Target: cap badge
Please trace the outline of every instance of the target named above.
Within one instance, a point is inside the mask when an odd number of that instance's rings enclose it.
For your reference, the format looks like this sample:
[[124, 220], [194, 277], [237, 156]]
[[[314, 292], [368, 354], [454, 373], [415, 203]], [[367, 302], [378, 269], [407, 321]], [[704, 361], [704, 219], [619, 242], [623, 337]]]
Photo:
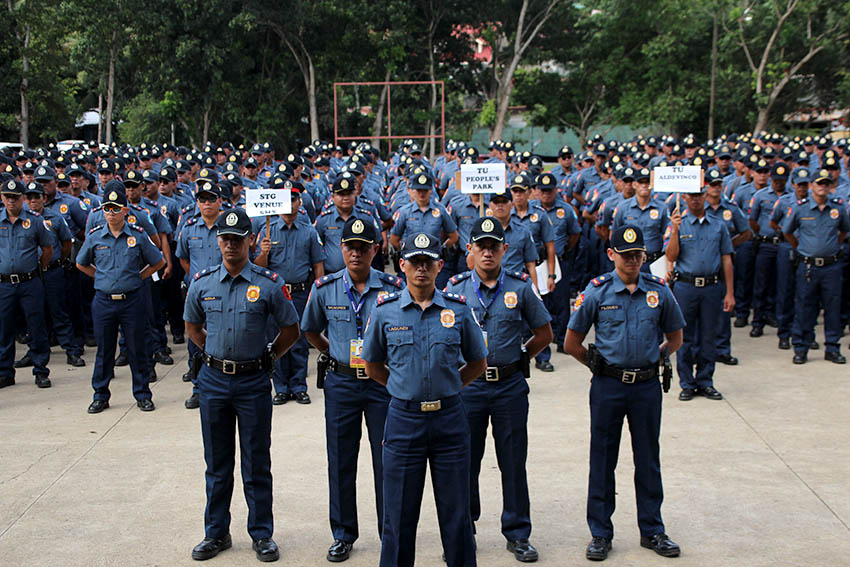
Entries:
[[542, 182], [544, 185], [548, 185], [550, 182], [550, 177], [548, 176], [544, 176], [542, 180]]
[[482, 223], [481, 227], [482, 231], [489, 233], [493, 231], [494, 229], [494, 225], [491, 219], [485, 219]]
[[637, 236], [634, 230], [630, 228], [625, 231], [623, 235], [625, 242], [630, 243], [630, 244], [635, 242], [637, 237]]
[[354, 234], [361, 234], [364, 230], [364, 225], [362, 221], [358, 219], [352, 225], [351, 229]]
[[785, 168], [781, 166], [777, 168], [777, 174], [782, 175], [785, 173]]
[[420, 175], [418, 178], [418, 182], [419, 184], [423, 184], [427, 183], [427, 177], [424, 175]]
[[344, 190], [349, 188], [349, 183], [347, 180], [343, 179], [340, 183], [340, 188]]
[[418, 248], [427, 248], [430, 243], [429, 237], [425, 234], [419, 234], [414, 240], [414, 245]]
[[235, 213], [230, 213], [226, 216], [225, 220], [225, 224], [228, 226], [232, 226], [231, 227], [236, 225], [238, 221], [238, 215]]
[[109, 199], [110, 201], [114, 201], [117, 200], [118, 196], [117, 192], [113, 191], [109, 193]]

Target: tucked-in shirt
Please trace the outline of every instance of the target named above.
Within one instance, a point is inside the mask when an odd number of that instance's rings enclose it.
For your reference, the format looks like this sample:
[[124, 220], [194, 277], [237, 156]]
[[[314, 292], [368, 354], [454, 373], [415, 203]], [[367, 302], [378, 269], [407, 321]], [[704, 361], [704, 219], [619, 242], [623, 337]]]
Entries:
[[44, 223], [48, 233], [53, 251], [50, 260], [51, 262], [60, 259], [62, 243], [73, 240], [73, 236], [62, 215], [50, 209], [43, 208], [43, 215]]
[[86, 239], [77, 256], [76, 262], [84, 266], [95, 264], [94, 288], [105, 293], [122, 293], [135, 290], [142, 286], [141, 271], [145, 266], [157, 264], [164, 257], [140, 227], [125, 222], [121, 231], [117, 237], [113, 236], [107, 225], [95, 229], [87, 235]]
[[391, 234], [399, 236], [403, 242], [411, 234], [425, 233], [437, 239], [441, 239], [441, 231], [447, 234], [457, 231], [457, 226], [446, 209], [440, 204], [432, 201], [423, 212], [415, 201], [399, 209], [393, 216], [395, 223], [391, 230]]
[[756, 222], [759, 226], [759, 235], [770, 237], [778, 235], [770, 225], [771, 216], [775, 205], [782, 195], [775, 192], [771, 187], [767, 187], [756, 192], [751, 199], [749, 219]]
[[[694, 276], [711, 276], [719, 273], [722, 266], [722, 255], [731, 254], [733, 250], [729, 233], [724, 222], [707, 214], [700, 219], [686, 212], [683, 216], [678, 235], [679, 243], [679, 253], [676, 263], [677, 271]], [[665, 233], [665, 250], [669, 241], [672, 229], [672, 224]]]
[[0, 273], [5, 275], [27, 273], [37, 269], [41, 253], [40, 248], [52, 246], [51, 236], [48, 232], [44, 217], [26, 209], [22, 209], [20, 214], [14, 223], [10, 222], [6, 208], [1, 208], [0, 213]]
[[666, 208], [663, 203], [651, 197], [646, 207], [641, 208], [635, 195], [634, 196], [621, 202], [613, 216], [612, 230], [625, 225], [636, 226], [642, 230], [647, 254], [656, 253], [662, 249], [664, 233], [669, 223], [669, 219]]
[[798, 242], [797, 251], [804, 256], [815, 257], [827, 257], [837, 254], [839, 249], [838, 236], [839, 232], [850, 232], [850, 222], [847, 211], [840, 199], [828, 199], [822, 210], [813, 199], [806, 199], [788, 209], [782, 225], [782, 233], [792, 233], [798, 229]]
[[367, 211], [354, 207], [347, 218], [343, 218], [335, 206], [331, 206], [317, 217], [314, 226], [323, 245], [325, 254], [325, 271], [330, 272], [337, 272], [345, 267], [342, 255], [341, 245], [342, 231], [348, 219], [355, 218], [371, 223], [375, 226], [376, 232], [380, 233], [381, 229], [379, 224], [373, 216]]
[[[314, 264], [324, 262], [325, 252], [316, 230], [311, 224], [295, 222], [289, 227], [281, 216], [272, 216], [270, 220], [269, 227], [272, 244], [268, 257], [268, 268], [282, 276], [287, 283], [301, 283], [310, 280]], [[266, 236], [265, 217], [257, 217], [252, 219], [253, 231], [257, 236], [257, 243], [256, 253], [260, 253], [259, 242]]]
[[209, 229], [201, 216], [188, 219], [180, 231], [177, 239], [176, 256], [181, 259], [188, 260], [190, 267], [187, 276], [192, 277], [204, 269], [220, 264], [222, 260], [221, 253], [217, 238], [217, 230], [214, 225]]

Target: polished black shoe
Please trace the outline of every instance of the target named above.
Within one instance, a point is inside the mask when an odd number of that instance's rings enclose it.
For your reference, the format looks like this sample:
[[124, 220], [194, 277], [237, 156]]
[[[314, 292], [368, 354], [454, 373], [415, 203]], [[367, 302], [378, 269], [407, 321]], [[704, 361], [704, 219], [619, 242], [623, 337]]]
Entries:
[[259, 539], [254, 541], [252, 547], [256, 554], [258, 560], [262, 562], [273, 562], [278, 560], [280, 556], [279, 550], [277, 544], [270, 538]]
[[85, 361], [79, 356], [72, 354], [67, 354], [66, 357], [67, 364], [74, 367], [85, 367]]
[[289, 399], [289, 395], [284, 393], [278, 393], [274, 396], [272, 401], [273, 405], [282, 405], [286, 403]]
[[782, 350], [789, 350], [791, 347], [790, 340], [787, 338], [779, 338], [778, 348]]
[[192, 371], [188, 371], [182, 375], [182, 381], [185, 382], [191, 382], [192, 376]]
[[799, 365], [804, 364], [807, 362], [807, 355], [804, 353], [796, 353], [793, 357], [792, 362]]
[[155, 406], [150, 398], [146, 398], [137, 401], [137, 406], [141, 411], [146, 412], [155, 411]]
[[529, 540], [525, 538], [507, 542], [507, 550], [513, 553], [516, 560], [522, 562], [536, 562], [539, 557], [537, 550], [530, 544]]
[[747, 326], [748, 324], [748, 319], [745, 317], [736, 317], [736, 318], [733, 324], [735, 328], [742, 328]]
[[738, 359], [730, 354], [723, 354], [721, 355], [716, 355], [716, 361], [730, 366], [738, 365]]
[[606, 559], [612, 547], [611, 540], [607, 538], [599, 537], [593, 537], [586, 549], [586, 559], [594, 561], [602, 561]]
[[21, 358], [13, 363], [14, 368], [21, 368], [30, 367], [34, 366], [34, 362], [29, 355], [25, 355]]
[[347, 560], [353, 547], [353, 544], [339, 540], [334, 540], [333, 544], [330, 547], [327, 554], [327, 560], [330, 562], [342, 562]]
[[50, 388], [52, 384], [50, 380], [47, 375], [40, 375], [42, 374], [34, 376], [34, 382], [38, 388]]
[[152, 383], [157, 381], [158, 377], [154, 366], [152, 366], [150, 371], [149, 378], [149, 382]]
[[172, 336], [172, 340], [173, 344], [184, 344], [185, 342], [185, 338], [183, 334], [176, 334]]
[[190, 397], [185, 400], [184, 405], [186, 409], [195, 409], [199, 408], [199, 394], [193, 393]]
[[195, 560], [206, 560], [214, 557], [222, 551], [232, 547], [232, 540], [230, 534], [222, 538], [204, 538], [203, 541], [193, 548], [191, 556]]
[[11, 376], [5, 376], [7, 377], [0, 378], [0, 388], [4, 388], [15, 384], [15, 378]]
[[820, 349], [820, 345], [819, 344], [816, 340], [812, 342], [809, 348], [811, 350], [818, 350]]
[[542, 362], [536, 362], [534, 367], [544, 372], [554, 372], [554, 367], [550, 361], [544, 361]]
[[122, 352], [116, 357], [114, 365], [118, 367], [125, 366], [129, 364], [128, 356], [126, 352]]
[[825, 360], [830, 361], [837, 364], [846, 364], [846, 359], [843, 355], [838, 352], [831, 351], [827, 351], [824, 356]]
[[15, 339], [18, 344], [28, 344], [29, 340], [29, 335], [25, 333], [18, 333], [20, 334], [16, 334]]
[[709, 399], [714, 400], [719, 400], [723, 399], [723, 395], [712, 386], [707, 387], [698, 389], [697, 393], [702, 396]]
[[92, 414], [96, 414], [101, 412], [109, 407], [109, 402], [106, 400], [97, 399], [92, 402], [87, 409], [87, 413]]
[[753, 327], [749, 333], [750, 337], [751, 337], [755, 338], [763, 336], [764, 332], [763, 333], [763, 328], [759, 327]]
[[153, 359], [155, 363], [166, 365], [173, 365], [174, 363], [173, 359], [168, 353], [164, 351], [159, 352], [154, 354]]
[[311, 400], [307, 392], [297, 392], [291, 395], [297, 403], [302, 404], [310, 404]]
[[680, 392], [679, 397], [679, 401], [687, 401], [692, 400], [696, 393], [696, 389], [689, 388], [685, 388]]
[[650, 537], [641, 537], [640, 545], [645, 548], [651, 549], [659, 555], [666, 557], [678, 557], [680, 554], [680, 547], [665, 534], [657, 534]]

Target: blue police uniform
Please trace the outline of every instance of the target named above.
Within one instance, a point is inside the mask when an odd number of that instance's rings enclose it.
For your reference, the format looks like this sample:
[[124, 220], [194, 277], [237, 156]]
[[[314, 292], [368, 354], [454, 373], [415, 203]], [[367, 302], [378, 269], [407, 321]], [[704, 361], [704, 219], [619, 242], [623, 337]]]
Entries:
[[[635, 483], [638, 521], [641, 537], [651, 537], [665, 532], [661, 511], [663, 490], [660, 472], [659, 437], [661, 422], [662, 392], [658, 379], [651, 379], [629, 383], [608, 376], [595, 374], [592, 379], [590, 393], [591, 439], [587, 508], [588, 525], [593, 536], [612, 539], [614, 533], [611, 518], [615, 508], [615, 469], [617, 462], [624, 417], [628, 417], [635, 468]], [[569, 322], [569, 329], [585, 335], [595, 324], [595, 344], [608, 364], [623, 370], [641, 370], [657, 368], [659, 357], [658, 331], [671, 333], [685, 327], [685, 320], [670, 290], [661, 278], [641, 272], [634, 292], [630, 292], [615, 271], [593, 279], [577, 300], [577, 307]]]
[[383, 522], [383, 486], [382, 443], [384, 428], [390, 396], [384, 387], [368, 378], [363, 371], [351, 366], [351, 351], [352, 341], [362, 340], [365, 322], [369, 319], [377, 299], [404, 288], [400, 278], [372, 269], [362, 295], [351, 282], [345, 269], [319, 279], [314, 284], [301, 320], [301, 327], [303, 332], [326, 333], [334, 366], [327, 372], [324, 383], [325, 414], [330, 504], [330, 523], [333, 539], [353, 544], [359, 536], [356, 499], [356, 471], [362, 430], [361, 420], [365, 418], [371, 452], [379, 535]]
[[771, 216], [775, 205], [783, 193], [778, 193], [771, 187], [767, 187], [756, 192], [751, 199], [749, 219], [757, 223], [760, 229], [754, 239], [759, 243], [754, 266], [753, 297], [753, 313], [752, 326], [754, 330], [763, 328], [767, 321], [776, 322], [776, 305], [777, 263], [782, 234], [775, 231], [770, 225]]
[[[776, 306], [777, 336], [782, 340], [790, 341], [793, 324], [795, 307], [796, 273], [795, 261], [796, 257], [796, 252], [789, 242], [783, 238], [778, 247], [776, 268], [777, 272], [776, 285]], [[793, 189], [785, 192], [776, 203], [770, 216], [771, 222], [781, 227], [785, 215], [789, 207], [796, 205], [798, 200], [795, 191]]]
[[[15, 371], [13, 366], [15, 353], [16, 311], [19, 305], [25, 316], [30, 339], [30, 356], [33, 362], [33, 374], [37, 381], [46, 379], [49, 374], [47, 366], [50, 356], [50, 350], [44, 317], [44, 285], [40, 276], [40, 249], [52, 246], [54, 242], [42, 216], [24, 208], [14, 223], [10, 222], [6, 208], [0, 209], [0, 313], [0, 379], [14, 379]], [[50, 382], [44, 382], [48, 387]]]
[[432, 201], [423, 212], [416, 202], [412, 202], [398, 210], [393, 217], [395, 222], [390, 234], [399, 236], [403, 242], [409, 234], [426, 233], [437, 239], [441, 238], [441, 231], [447, 234], [457, 231], [457, 226], [448, 211], [440, 204]]
[[[233, 488], [233, 470], [235, 455], [235, 430], [238, 425], [243, 486], [248, 508], [248, 532], [254, 541], [271, 538], [274, 530], [272, 508], [272, 482], [270, 453], [272, 408], [270, 390], [269, 371], [261, 368], [227, 373], [208, 364], [203, 365], [198, 376], [201, 422], [206, 468], [206, 487], [205, 532], [207, 538], [222, 538], [230, 533], [230, 504]], [[205, 324], [207, 333], [204, 351], [208, 356], [227, 361], [259, 361], [263, 355], [266, 344], [266, 321], [269, 316], [279, 328], [297, 324], [298, 316], [277, 274], [248, 262], [237, 276], [231, 276], [223, 264], [208, 268], [195, 275], [187, 293], [184, 311], [184, 319], [190, 323]]]
[[[577, 267], [579, 260], [575, 246], [572, 250], [568, 248], [570, 237], [581, 233], [581, 225], [573, 207], [557, 196], [554, 204], [547, 210], [541, 203], [540, 207], [545, 210], [554, 229], [555, 254], [561, 264], [562, 278], [556, 284], [555, 291], [543, 296], [543, 301], [553, 318], [552, 324], [555, 340], [558, 344], [562, 344], [565, 335], [570, 314], [570, 297], [573, 289], [577, 288], [577, 279], [574, 274], [583, 271]], [[550, 349], [548, 345], [536, 358], [538, 362], [551, 359]]]
[[470, 500], [472, 522], [476, 522], [480, 516], [479, 474], [484, 453], [488, 424], [492, 419], [494, 443], [502, 479], [503, 507], [501, 518], [501, 531], [509, 542], [529, 538], [531, 531], [530, 508], [526, 470], [528, 442], [527, 424], [529, 408], [528, 397], [529, 388], [522, 371], [523, 347], [521, 335], [516, 330], [526, 324], [531, 329], [542, 327], [551, 321], [551, 317], [539, 298], [534, 294], [527, 275], [502, 269], [498, 285], [491, 288], [484, 286], [474, 271], [465, 272], [450, 278], [446, 291], [464, 296], [486, 336], [488, 372], [461, 391], [471, 434]]
[[663, 255], [663, 236], [669, 222], [667, 210], [663, 203], [651, 197], [647, 205], [642, 209], [637, 200], [637, 195], [622, 201], [617, 207], [613, 215], [611, 229], [613, 230], [624, 225], [636, 226], [640, 228], [644, 237], [647, 258], [642, 268], [645, 272], [649, 270], [649, 265]]
[[458, 235], [458, 247], [462, 252], [461, 257], [465, 256], [466, 245], [470, 242], [470, 235], [472, 227], [475, 222], [480, 216], [480, 210], [479, 206], [474, 205], [468, 195], [459, 193], [446, 205], [446, 209], [450, 214], [457, 225]]
[[506, 226], [504, 226], [505, 237], [505, 241], [508, 247], [503, 256], [501, 264], [504, 269], [510, 272], [527, 272], [526, 263], [536, 263], [537, 257], [537, 251], [535, 243], [529, 230], [517, 219], [511, 218]]
[[432, 303], [422, 311], [406, 289], [379, 299], [366, 328], [362, 358], [368, 362], [386, 362], [389, 369], [387, 389], [391, 396], [384, 433], [383, 458], [384, 515], [380, 566], [385, 567], [410, 567], [415, 563], [415, 540], [427, 462], [430, 467], [446, 562], [451, 567], [476, 565], [473, 535], [469, 507], [470, 433], [464, 406], [459, 395], [462, 385], [458, 365], [458, 360], [477, 361], [486, 358], [487, 350], [482, 333], [464, 299], [460, 296], [435, 290]]
[[[736, 318], [743, 320], [748, 319], [753, 299], [753, 286], [755, 262], [754, 245], [754, 239], [750, 239], [735, 247], [734, 265], [735, 277], [735, 294], [736, 304], [735, 308]], [[745, 216], [749, 219], [750, 209], [750, 202], [755, 191], [754, 184], [746, 182], [746, 179], [742, 177], [742, 183], [728, 193], [729, 198], [737, 205]], [[733, 185], [728, 188], [732, 189]]]
[[314, 225], [323, 246], [325, 254], [325, 268], [327, 272], [337, 272], [345, 267], [342, 255], [341, 245], [342, 231], [346, 221], [350, 218], [358, 218], [375, 226], [377, 232], [380, 233], [381, 229], [374, 217], [367, 211], [355, 206], [347, 216], [343, 217], [334, 204], [318, 216]]
[[133, 380], [133, 393], [136, 400], [150, 399], [148, 366], [144, 356], [146, 352], [145, 317], [146, 306], [141, 293], [143, 282], [139, 275], [144, 266], [157, 264], [163, 256], [140, 227], [125, 222], [123, 228], [117, 237], [113, 236], [108, 226], [97, 227], [90, 231], [75, 261], [82, 266], [95, 265], [94, 287], [96, 291], [92, 306], [92, 314], [95, 336], [98, 346], [92, 380], [94, 399], [108, 401], [110, 397], [109, 384], [113, 374], [115, 354], [119, 324], [123, 331]]
[[66, 194], [57, 191], [53, 199], [45, 201], [44, 207], [55, 211], [62, 215], [73, 235], [78, 236], [85, 228], [89, 210], [86, 204], [78, 199]]

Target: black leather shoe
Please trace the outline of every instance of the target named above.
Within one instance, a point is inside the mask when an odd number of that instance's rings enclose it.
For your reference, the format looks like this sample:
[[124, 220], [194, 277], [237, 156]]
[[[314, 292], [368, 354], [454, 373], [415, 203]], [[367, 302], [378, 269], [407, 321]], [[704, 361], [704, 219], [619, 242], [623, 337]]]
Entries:
[[273, 562], [278, 560], [280, 556], [279, 550], [277, 544], [270, 538], [266, 538], [254, 541], [252, 547], [256, 554], [258, 560], [262, 562]]
[[38, 388], [50, 388], [52, 384], [50, 380], [47, 375], [40, 374], [34, 377], [34, 382]]
[[13, 363], [14, 368], [21, 368], [30, 367], [34, 366], [34, 362], [29, 355], [25, 355], [21, 358]]
[[522, 562], [536, 562], [539, 557], [537, 550], [530, 543], [528, 539], [519, 539], [517, 540], [507, 542], [507, 550], [513, 553], [516, 560]]
[[137, 401], [137, 407], [139, 407], [141, 411], [146, 412], [155, 411], [155, 406], [151, 399], [146, 398]]
[[[289, 399], [289, 395], [284, 393], [278, 393], [274, 396], [272, 401], [273, 405], [282, 405], [286, 403]], [[339, 539], [335, 541], [340, 541]]]
[[602, 561], [606, 559], [612, 547], [611, 540], [607, 538], [599, 537], [593, 537], [586, 549], [586, 559], [594, 561]]
[[709, 387], [702, 388], [698, 390], [698, 394], [709, 399], [714, 400], [719, 400], [723, 399], [723, 395], [712, 386], [707, 386]]
[[742, 328], [747, 326], [748, 325], [748, 321], [747, 317], [736, 317], [736, 318], [733, 324], [735, 328]]
[[640, 545], [645, 548], [651, 549], [659, 555], [666, 557], [678, 557], [680, 554], [680, 547], [675, 543], [665, 534], [657, 534], [650, 537], [641, 537]]
[[7, 377], [0, 378], [0, 388], [4, 388], [15, 384], [15, 378], [10, 376], [5, 376]]
[[837, 364], [846, 364], [846, 359], [843, 355], [838, 352], [831, 351], [827, 351], [824, 356], [825, 360], [827, 360]]
[[727, 365], [733, 366], [738, 364], [738, 359], [730, 354], [725, 354], [716, 356], [716, 361]]
[[25, 333], [19, 333], [21, 334], [16, 334], [15, 339], [18, 344], [28, 344], [29, 340], [29, 335]]
[[184, 344], [185, 342], [185, 338], [183, 334], [174, 334], [172, 338], [172, 342], [175, 344]]
[[820, 349], [820, 345], [819, 344], [816, 340], [812, 342], [809, 348], [811, 350], [818, 350]]
[[778, 348], [782, 350], [788, 350], [791, 348], [790, 341], [788, 338], [779, 338]]
[[66, 357], [67, 364], [74, 367], [85, 367], [85, 361], [80, 357], [76, 355], [72, 354], [67, 354]]
[[154, 366], [152, 364], [149, 377], [149, 382], [152, 383], [157, 381], [158, 377]]
[[164, 351], [159, 352], [154, 354], [153, 359], [155, 363], [166, 365], [173, 365], [174, 363], [173, 358], [169, 354]]
[[199, 394], [193, 392], [189, 398], [185, 400], [184, 405], [186, 409], [195, 409], [199, 408]]
[[544, 361], [542, 362], [536, 362], [534, 367], [544, 372], [554, 372], [554, 366], [548, 361]]
[[90, 414], [95, 414], [99, 413], [103, 411], [109, 407], [109, 402], [105, 400], [97, 399], [92, 402], [86, 411]]
[[295, 401], [300, 404], [310, 404], [311, 400], [307, 392], [297, 392], [292, 395]]
[[182, 381], [185, 382], [191, 382], [192, 376], [192, 371], [188, 371], [182, 375]]
[[331, 562], [342, 562], [348, 559], [353, 546], [353, 544], [339, 540], [334, 540], [333, 544], [330, 547], [327, 554], [327, 560]]
[[805, 364], [807, 361], [807, 355], [804, 353], [796, 353], [793, 357], [793, 361], [792, 359], [793, 364], [799, 364], [797, 365]]
[[753, 327], [749, 333], [750, 337], [751, 337], [755, 338], [763, 336], [763, 328], [759, 327]]
[[128, 357], [126, 352], [120, 352], [115, 361], [114, 365], [118, 367], [127, 366], [129, 363]]
[[193, 548], [191, 556], [195, 560], [206, 560], [214, 557], [222, 551], [232, 547], [232, 540], [230, 534], [222, 538], [204, 538], [203, 541]]
[[692, 400], [696, 393], [696, 389], [689, 388], [685, 388], [680, 392], [679, 397], [679, 401], [688, 401]]

